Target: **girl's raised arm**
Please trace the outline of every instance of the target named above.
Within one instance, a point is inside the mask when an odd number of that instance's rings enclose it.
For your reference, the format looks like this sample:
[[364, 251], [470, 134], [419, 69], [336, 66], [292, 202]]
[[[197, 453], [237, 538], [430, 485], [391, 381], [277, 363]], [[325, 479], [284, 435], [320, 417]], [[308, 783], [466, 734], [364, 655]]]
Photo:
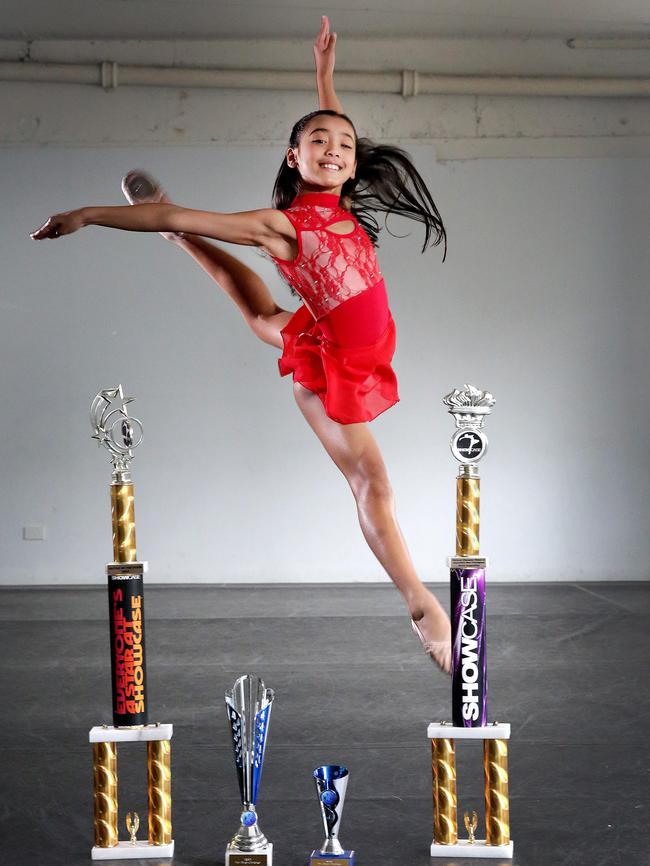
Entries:
[[153, 203], [132, 206], [102, 207], [87, 207], [51, 216], [42, 227], [31, 234], [33, 239], [57, 238], [74, 232], [88, 225], [97, 225], [132, 231], [158, 232], [162, 231], [190, 233], [236, 244], [262, 247], [281, 257], [295, 239], [295, 230], [281, 212], [271, 209], [232, 213], [220, 213], [183, 208], [170, 203]]
[[335, 49], [337, 34], [329, 32], [329, 21], [327, 16], [322, 16], [320, 30], [316, 38], [313, 48], [316, 67], [316, 74], [319, 99], [319, 108], [333, 110], [339, 113], [343, 113], [343, 109], [334, 89], [333, 77], [335, 61]]

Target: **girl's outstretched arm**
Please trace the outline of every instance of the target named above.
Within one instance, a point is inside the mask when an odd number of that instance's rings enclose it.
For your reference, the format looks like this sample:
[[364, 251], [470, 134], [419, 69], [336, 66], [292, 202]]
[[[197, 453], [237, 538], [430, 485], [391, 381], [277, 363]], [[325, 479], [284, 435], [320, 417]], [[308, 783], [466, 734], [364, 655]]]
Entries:
[[316, 69], [317, 84], [319, 99], [319, 108], [333, 110], [339, 113], [343, 113], [343, 108], [336, 94], [333, 81], [333, 77], [335, 62], [335, 49], [337, 34], [329, 32], [329, 21], [327, 16], [322, 16], [320, 30], [317, 36], [313, 47]]
[[208, 237], [236, 244], [257, 246], [280, 258], [294, 258], [297, 246], [295, 230], [287, 218], [279, 210], [267, 209], [235, 213], [219, 213], [182, 208], [169, 202], [111, 207], [87, 207], [53, 216], [30, 236], [35, 240], [60, 237], [72, 233], [88, 225], [97, 225], [132, 231], [157, 232], [184, 232]]

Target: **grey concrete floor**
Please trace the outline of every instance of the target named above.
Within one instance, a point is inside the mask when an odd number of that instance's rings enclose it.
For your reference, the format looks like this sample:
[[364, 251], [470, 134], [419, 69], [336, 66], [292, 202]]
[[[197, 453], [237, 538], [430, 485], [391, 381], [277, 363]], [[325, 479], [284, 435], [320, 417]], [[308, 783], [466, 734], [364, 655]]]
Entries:
[[[356, 848], [359, 866], [428, 866], [431, 837], [430, 755], [426, 724], [450, 717], [450, 684], [421, 653], [396, 592], [388, 585], [300, 587], [146, 587], [148, 689], [152, 720], [174, 723], [172, 750], [175, 866], [223, 865], [225, 844], [238, 826], [239, 798], [222, 694], [242, 672], [257, 672], [276, 693], [258, 808], [263, 830], [275, 845], [274, 866], [301, 866], [323, 835], [310, 770], [322, 763], [345, 763], [351, 771], [341, 835], [344, 845]], [[510, 723], [511, 829], [517, 866], [639, 866], [650, 863], [648, 828], [649, 736], [648, 619], [650, 615], [650, 583], [585, 584], [489, 585], [488, 592], [489, 718]], [[106, 592], [104, 588], [0, 589], [0, 753], [0, 863], [33, 866], [88, 864], [92, 841], [91, 749], [87, 742], [88, 728], [111, 720]], [[121, 833], [127, 810], [139, 811], [146, 829], [146, 749], [123, 745], [119, 754]], [[459, 809], [483, 811], [480, 745], [457, 743]], [[507, 863], [512, 861], [443, 859], [437, 864]], [[445, 588], [433, 588], [446, 604]]]

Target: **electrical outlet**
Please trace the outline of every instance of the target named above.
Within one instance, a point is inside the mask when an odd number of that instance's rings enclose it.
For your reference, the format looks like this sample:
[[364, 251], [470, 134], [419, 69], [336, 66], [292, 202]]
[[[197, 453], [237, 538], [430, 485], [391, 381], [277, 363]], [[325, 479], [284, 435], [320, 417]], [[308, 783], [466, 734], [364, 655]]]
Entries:
[[44, 540], [46, 536], [45, 526], [40, 525], [23, 526], [23, 540]]

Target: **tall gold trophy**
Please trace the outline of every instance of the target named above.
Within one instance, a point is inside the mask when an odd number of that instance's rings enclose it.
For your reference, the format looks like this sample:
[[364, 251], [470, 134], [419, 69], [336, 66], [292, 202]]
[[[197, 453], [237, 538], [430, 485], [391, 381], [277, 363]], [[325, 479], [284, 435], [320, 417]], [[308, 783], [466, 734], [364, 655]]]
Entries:
[[[174, 727], [170, 724], [148, 724], [148, 706], [146, 688], [145, 629], [143, 586], [143, 575], [148, 571], [148, 563], [137, 559], [133, 485], [129, 468], [134, 450], [142, 441], [142, 425], [138, 419], [130, 417], [126, 407], [134, 398], [125, 398], [121, 385], [102, 391], [94, 398], [91, 409], [92, 437], [108, 449], [113, 469], [110, 486], [114, 561], [107, 565], [112, 682], [113, 725], [103, 725], [91, 728], [88, 739], [93, 745], [93, 784], [95, 844], [91, 851], [92, 860], [161, 858], [172, 857], [174, 850], [171, 822], [171, 740]], [[118, 841], [118, 800], [117, 745], [123, 743], [147, 742], [148, 818], [148, 841], [138, 841], [136, 835], [139, 823], [137, 814], [127, 816], [128, 841]]]
[[[456, 389], [445, 397], [443, 401], [454, 418], [456, 429], [451, 441], [452, 453], [460, 465], [456, 485], [456, 555], [449, 558], [452, 632], [452, 723], [444, 721], [430, 724], [428, 730], [432, 751], [434, 829], [431, 856], [474, 858], [512, 858], [513, 850], [509, 827], [508, 748], [510, 725], [487, 721], [487, 683], [485, 601], [485, 572], [488, 558], [479, 555], [480, 515], [480, 481], [478, 463], [487, 450], [487, 438], [483, 429], [485, 419], [490, 413], [495, 401], [491, 394], [466, 384], [463, 389]], [[475, 839], [474, 832], [478, 826], [477, 814], [473, 812], [472, 820], [465, 814], [468, 839], [458, 840], [455, 746], [457, 740], [483, 740], [485, 817], [486, 839]]]

